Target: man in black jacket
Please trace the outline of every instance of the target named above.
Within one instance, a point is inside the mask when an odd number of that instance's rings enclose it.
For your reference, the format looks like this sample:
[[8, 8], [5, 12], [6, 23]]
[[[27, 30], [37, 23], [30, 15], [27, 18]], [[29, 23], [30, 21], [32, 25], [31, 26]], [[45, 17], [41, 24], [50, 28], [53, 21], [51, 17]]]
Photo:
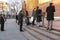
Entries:
[[50, 6], [48, 6], [46, 10], [47, 14], [47, 16], [48, 26], [47, 31], [48, 29], [51, 30], [52, 28], [54, 17], [55, 7], [52, 2], [51, 4], [50, 2]]
[[22, 30], [23, 20], [23, 15], [24, 17], [22, 9], [19, 13], [18, 17], [18, 21], [20, 26], [20, 31], [24, 31]]
[[4, 31], [4, 16], [3, 18], [2, 14], [0, 14], [0, 21], [1, 27], [1, 31]]

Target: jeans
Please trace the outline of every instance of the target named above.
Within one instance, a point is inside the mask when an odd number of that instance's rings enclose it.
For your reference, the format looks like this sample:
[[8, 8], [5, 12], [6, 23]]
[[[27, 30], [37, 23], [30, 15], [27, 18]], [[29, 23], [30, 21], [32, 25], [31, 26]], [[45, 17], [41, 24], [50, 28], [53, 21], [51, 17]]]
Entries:
[[40, 22], [36, 22], [36, 26], [39, 27], [40, 26]]

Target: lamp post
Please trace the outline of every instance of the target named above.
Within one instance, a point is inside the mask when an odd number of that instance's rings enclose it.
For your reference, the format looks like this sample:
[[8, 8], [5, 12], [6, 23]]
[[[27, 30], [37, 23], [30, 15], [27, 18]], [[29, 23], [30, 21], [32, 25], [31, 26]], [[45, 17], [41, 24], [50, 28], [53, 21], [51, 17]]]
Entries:
[[3, 13], [3, 2], [2, 4], [2, 15]]
[[3, 8], [3, 4], [4, 3], [0, 2], [0, 11], [2, 15]]

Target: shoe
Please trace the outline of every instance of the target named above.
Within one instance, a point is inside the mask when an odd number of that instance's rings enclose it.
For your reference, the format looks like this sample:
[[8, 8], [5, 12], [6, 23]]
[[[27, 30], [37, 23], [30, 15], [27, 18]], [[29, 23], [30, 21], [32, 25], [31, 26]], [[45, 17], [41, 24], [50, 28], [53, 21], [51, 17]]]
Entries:
[[49, 30], [49, 27], [46, 29]]
[[39, 25], [39, 27], [44, 27], [41, 25]]
[[54, 29], [52, 28], [48, 30], [50, 30], [50, 31]]
[[4, 31], [6, 30], [2, 30], [0, 31]]
[[31, 25], [35, 25], [37, 24], [33, 24]]
[[20, 30], [20, 32], [25, 32], [22, 30]]

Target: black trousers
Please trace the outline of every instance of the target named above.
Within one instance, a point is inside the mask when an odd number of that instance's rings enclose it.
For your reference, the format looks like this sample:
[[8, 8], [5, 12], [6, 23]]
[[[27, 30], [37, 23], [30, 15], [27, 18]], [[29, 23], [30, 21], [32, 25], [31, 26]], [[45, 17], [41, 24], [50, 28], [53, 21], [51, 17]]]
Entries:
[[22, 28], [23, 22], [20, 22], [20, 31], [22, 31]]
[[4, 30], [4, 23], [2, 23], [1, 26], [1, 30]]

